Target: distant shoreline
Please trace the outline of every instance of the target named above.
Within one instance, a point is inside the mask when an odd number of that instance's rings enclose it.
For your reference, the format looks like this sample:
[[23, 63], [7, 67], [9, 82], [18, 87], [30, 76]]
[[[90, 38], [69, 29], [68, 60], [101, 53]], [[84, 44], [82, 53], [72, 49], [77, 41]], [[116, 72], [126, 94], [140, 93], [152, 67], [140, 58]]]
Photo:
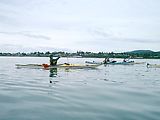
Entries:
[[128, 52], [119, 53], [109, 52], [111, 53], [103, 52], [97, 52], [99, 53], [89, 52], [77, 51], [76, 53], [60, 52], [39, 52], [23, 53], [25, 52], [21, 53], [19, 52], [17, 53], [0, 53], [0, 57], [49, 57], [51, 53], [52, 54], [55, 56], [58, 56], [72, 58], [122, 58], [139, 59], [160, 59], [160, 52], [155, 52], [147, 50], [136, 50], [138, 51]]
[[[32, 58], [36, 57], [34, 58], [38, 57], [37, 58], [41, 56], [0, 56], [0, 58], [5, 57], [6, 57], [10, 58], [8, 57], [12, 58], [11, 57], [15, 58], [13, 57], [17, 58], [15, 57], [20, 58], [27, 58], [32, 57], [30, 58], [34, 57]], [[106, 58], [104, 57], [83, 57], [79, 58], [73, 57], [62, 57], [65, 58], [74, 58], [78, 59], [87, 58]], [[129, 58], [132, 59], [160, 59], [160, 58]], [[113, 59], [125, 59], [123, 58], [113, 57], [115, 58]], [[111, 56], [110, 58], [112, 58]], [[42, 56], [42, 58], [43, 58], [43, 57]]]

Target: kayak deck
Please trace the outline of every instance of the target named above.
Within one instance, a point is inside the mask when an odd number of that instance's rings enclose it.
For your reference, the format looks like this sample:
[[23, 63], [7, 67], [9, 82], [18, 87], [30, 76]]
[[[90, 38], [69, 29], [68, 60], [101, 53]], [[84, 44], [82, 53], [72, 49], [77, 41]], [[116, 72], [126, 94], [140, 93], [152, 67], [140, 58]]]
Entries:
[[[16, 64], [16, 67], [19, 68], [26, 68], [41, 69], [45, 69], [60, 68], [71, 68], [75, 69], [73, 68], [78, 69], [91, 68], [95, 68], [99, 66], [100, 65], [87, 65], [83, 64], [85, 65], [79, 64], [59, 64], [55, 66], [51, 66], [46, 64]], [[46, 65], [48, 66], [43, 66]]]

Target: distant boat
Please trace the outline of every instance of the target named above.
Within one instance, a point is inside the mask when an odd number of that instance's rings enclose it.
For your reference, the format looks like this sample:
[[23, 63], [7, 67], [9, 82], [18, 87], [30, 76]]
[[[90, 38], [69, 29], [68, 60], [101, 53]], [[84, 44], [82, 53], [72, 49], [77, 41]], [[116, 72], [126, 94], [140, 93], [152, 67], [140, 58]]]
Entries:
[[90, 64], [103, 64], [103, 62], [90, 61], [85, 61], [85, 63]]
[[160, 68], [160, 64], [151, 64], [147, 63], [147, 68]]
[[82, 56], [71, 56], [74, 58], [82, 58]]
[[[105, 63], [105, 64], [112, 65], [133, 65], [134, 63], [134, 61], [130, 61], [122, 62], [114, 62], [116, 61], [112, 62], [113, 61], [109, 62]], [[92, 64], [104, 64], [103, 62], [99, 62], [91, 61], [85, 61], [85, 63]]]
[[114, 65], [134, 65], [134, 61], [128, 61], [124, 62], [108, 62], [105, 64]]
[[147, 62], [134, 62], [134, 64], [145, 64]]

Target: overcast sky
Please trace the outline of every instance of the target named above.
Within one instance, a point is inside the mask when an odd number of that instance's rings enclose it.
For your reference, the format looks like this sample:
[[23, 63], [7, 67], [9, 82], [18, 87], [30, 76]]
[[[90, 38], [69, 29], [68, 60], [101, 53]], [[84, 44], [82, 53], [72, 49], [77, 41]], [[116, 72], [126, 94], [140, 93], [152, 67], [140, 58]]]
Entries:
[[66, 51], [77, 51], [77, 50], [98, 52], [99, 51], [110, 52], [112, 51], [117, 52], [121, 52], [134, 50], [141, 49], [148, 49], [156, 51], [160, 51], [160, 0], [0, 0], [0, 52], [14, 52], [21, 51], [19, 52], [42, 51], [57, 51], [61, 50]]

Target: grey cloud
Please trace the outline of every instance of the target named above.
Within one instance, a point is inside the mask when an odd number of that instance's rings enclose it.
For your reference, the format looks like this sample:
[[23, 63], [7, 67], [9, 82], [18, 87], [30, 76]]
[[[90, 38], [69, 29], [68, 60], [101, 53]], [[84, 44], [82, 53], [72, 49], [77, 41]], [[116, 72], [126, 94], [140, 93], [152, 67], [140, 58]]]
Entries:
[[66, 4], [67, 3], [66, 0], [44, 0], [46, 1], [42, 0], [34, 0], [30, 1], [26, 0], [1, 0], [0, 3], [0, 4], [14, 6], [33, 6], [31, 7], [35, 6], [36, 7], [38, 5], [44, 6], [47, 5], [48, 6], [49, 5], [62, 4]]
[[96, 45], [102, 45], [100, 46], [111, 44], [109, 45], [113, 44], [117, 44], [121, 43], [126, 44], [146, 44], [144, 43], [153, 44], [151, 45], [155, 44], [159, 44], [160, 42], [160, 40], [158, 39], [144, 39], [138, 38], [140, 39], [136, 38], [125, 38], [111, 37], [110, 38], [108, 37], [104, 38], [95, 38], [85, 41], [78, 41], [77, 44], [85, 44], [83, 45], [87, 44], [92, 45], [98, 46]]
[[28, 32], [0, 32], [0, 34], [14, 35], [21, 35], [31, 38], [42, 39], [47, 40], [51, 40], [51, 38], [47, 36], [35, 34], [32, 34]]
[[96, 33], [98, 35], [100, 35], [104, 37], [107, 37], [112, 36], [110, 34], [104, 31], [100, 31], [96, 30], [93, 32]]
[[50, 52], [57, 51], [61, 51], [72, 52], [74, 52], [69, 49], [65, 48], [60, 48], [46, 47], [48, 46], [44, 47], [39, 46], [35, 48], [31, 47], [26, 47], [22, 45], [18, 45], [8, 44], [1, 44], [0, 47], [0, 52], [12, 52], [10, 53], [14, 52], [12, 53], [17, 52], [36, 52], [37, 51], [41, 52], [52, 51]]
[[27, 33], [22, 33], [22, 35], [33, 38], [41, 39], [50, 40], [52, 38], [42, 35], [38, 35]]
[[0, 12], [0, 26], [4, 26], [8, 25], [17, 26], [18, 23], [17, 22], [14, 18], [8, 15], [2, 14]]
[[136, 38], [116, 38], [116, 40], [119, 40], [125, 42], [125, 41], [128, 42], [141, 43], [159, 43], [160, 41], [160, 39], [150, 39]]
[[92, 35], [96, 37], [96, 36], [99, 37], [111, 37], [112, 36], [110, 32], [108, 31], [106, 31], [101, 28], [96, 28], [94, 29], [89, 29], [88, 32]]
[[141, 43], [139, 44], [144, 43], [160, 43], [160, 39], [149, 39], [135, 38], [123, 38], [113, 37], [111, 38], [97, 39], [96, 39], [98, 42], [103, 41], [104, 43], [104, 41], [108, 42], [108, 40], [111, 41], [117, 42], [121, 42], [126, 43], [124, 42], [131, 43]]
[[17, 52], [22, 51], [23, 47], [24, 46], [19, 45], [5, 44], [1, 44], [0, 47], [0, 52]]
[[122, 42], [126, 42], [141, 43], [160, 43], [160, 39], [148, 38], [149, 39], [145, 38], [124, 38], [116, 36], [113, 34], [111, 34], [111, 32], [103, 30], [104, 29], [93, 29], [88, 32], [93, 36], [93, 40], [91, 40], [96, 42], [97, 41], [99, 43], [105, 43], [109, 41]]

